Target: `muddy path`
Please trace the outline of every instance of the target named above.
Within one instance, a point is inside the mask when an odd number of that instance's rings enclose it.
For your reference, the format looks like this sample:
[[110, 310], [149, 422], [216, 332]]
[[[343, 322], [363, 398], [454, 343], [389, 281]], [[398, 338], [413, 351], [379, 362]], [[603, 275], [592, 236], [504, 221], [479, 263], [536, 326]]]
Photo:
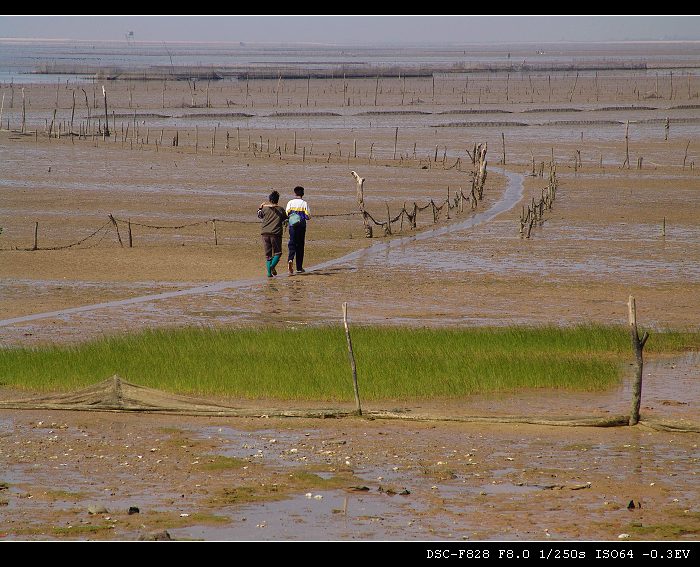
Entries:
[[[424, 241], [429, 239], [478, 226], [491, 220], [500, 214], [514, 207], [522, 199], [523, 185], [523, 175], [503, 171], [507, 178], [507, 185], [503, 196], [493, 203], [491, 207], [464, 220], [454, 222], [442, 227], [425, 230], [417, 234], [374, 244], [307, 268], [307, 272], [311, 274], [346, 264], [353, 265], [389, 251], [400, 250], [402, 254], [411, 254], [406, 248], [412, 243]], [[0, 327], [50, 318], [65, 318], [73, 314], [88, 313], [103, 309], [118, 308], [163, 300], [203, 294], [212, 294], [222, 291], [235, 290], [240, 292], [253, 289], [263, 284], [264, 280], [258, 278], [254, 280], [243, 280], [215, 282], [186, 289], [149, 295], [133, 297], [123, 300], [113, 301], [30, 315], [0, 320]], [[281, 271], [279, 278], [285, 278], [289, 275]]]

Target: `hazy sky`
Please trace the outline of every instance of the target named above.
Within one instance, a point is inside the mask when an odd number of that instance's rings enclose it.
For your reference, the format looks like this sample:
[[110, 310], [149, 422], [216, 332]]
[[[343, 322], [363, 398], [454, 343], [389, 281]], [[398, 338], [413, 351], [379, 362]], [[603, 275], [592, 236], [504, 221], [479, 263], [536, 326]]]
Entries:
[[136, 41], [178, 41], [287, 42], [362, 45], [368, 43], [447, 43], [543, 41], [604, 41], [689, 39], [700, 40], [700, 17], [696, 16], [214, 16], [24, 16], [0, 15], [0, 38], [56, 38], [96, 40], [123, 40], [127, 31], [133, 31]]

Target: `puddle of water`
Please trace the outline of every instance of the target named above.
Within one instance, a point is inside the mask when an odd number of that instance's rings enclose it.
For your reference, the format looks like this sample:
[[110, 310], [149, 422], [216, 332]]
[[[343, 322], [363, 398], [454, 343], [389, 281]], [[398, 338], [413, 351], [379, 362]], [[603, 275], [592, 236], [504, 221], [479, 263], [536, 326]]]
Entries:
[[297, 495], [287, 500], [237, 508], [230, 516], [231, 524], [224, 526], [198, 526], [169, 530], [173, 538], [228, 541], [235, 540], [297, 540], [416, 539], [426, 537], [423, 533], [412, 534], [408, 523], [416, 519], [416, 513], [412, 510], [410, 500], [400, 496], [391, 497], [383, 494], [356, 495], [339, 491], [312, 491], [311, 496]]

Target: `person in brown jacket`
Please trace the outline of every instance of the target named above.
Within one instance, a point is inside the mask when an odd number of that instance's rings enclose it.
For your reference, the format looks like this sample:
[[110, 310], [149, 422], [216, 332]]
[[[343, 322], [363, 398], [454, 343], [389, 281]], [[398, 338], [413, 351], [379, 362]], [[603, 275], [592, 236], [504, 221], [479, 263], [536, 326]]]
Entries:
[[282, 248], [283, 224], [288, 218], [284, 208], [279, 205], [279, 192], [272, 191], [267, 202], [262, 203], [258, 209], [257, 216], [262, 220], [261, 233], [266, 259], [266, 271], [268, 277], [272, 277], [277, 274], [275, 267], [281, 258]]

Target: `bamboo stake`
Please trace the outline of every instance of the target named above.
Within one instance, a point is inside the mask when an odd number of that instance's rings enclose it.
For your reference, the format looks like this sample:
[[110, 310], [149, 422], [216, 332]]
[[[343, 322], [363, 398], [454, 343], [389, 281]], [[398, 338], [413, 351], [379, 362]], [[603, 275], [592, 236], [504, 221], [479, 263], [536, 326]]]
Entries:
[[637, 327], [636, 306], [634, 296], [630, 295], [628, 303], [629, 313], [629, 322], [633, 347], [636, 363], [635, 377], [632, 390], [632, 400], [631, 411], [629, 421], [630, 427], [639, 423], [641, 399], [643, 368], [643, 348], [649, 336], [648, 332], [645, 331], [643, 336], [640, 340]]
[[35, 251], [38, 249], [38, 222], [35, 222], [34, 237], [33, 247], [32, 250]]
[[362, 412], [359, 394], [356, 365], [348, 323], [347, 310], [347, 302], [342, 303], [343, 315], [343, 319], [349, 354], [349, 358], [351, 367], [353, 382], [353, 387], [357, 411], [357, 415], [361, 416]]

